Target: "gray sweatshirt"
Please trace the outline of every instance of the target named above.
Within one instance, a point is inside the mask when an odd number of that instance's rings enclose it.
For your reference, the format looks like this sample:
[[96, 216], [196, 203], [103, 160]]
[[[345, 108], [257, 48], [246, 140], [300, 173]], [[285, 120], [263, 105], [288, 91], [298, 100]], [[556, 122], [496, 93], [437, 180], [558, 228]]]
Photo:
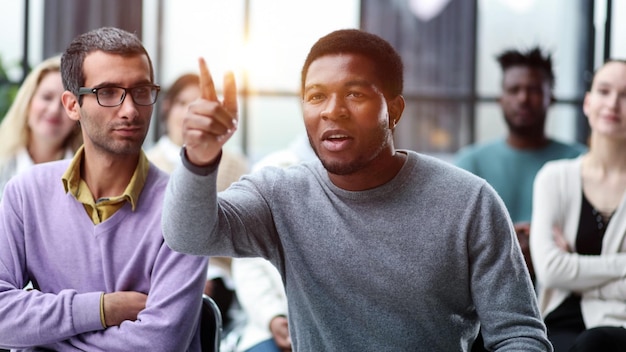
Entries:
[[268, 167], [243, 178], [218, 196], [215, 188], [216, 168], [198, 169], [186, 162], [174, 171], [167, 188], [162, 222], [165, 240], [174, 250], [199, 255], [243, 257], [259, 256], [269, 259], [281, 272], [288, 298], [290, 331], [295, 351], [469, 351], [481, 325], [485, 344], [496, 351], [552, 351], [538, 310], [534, 291], [509, 218], [501, 200], [485, 181], [442, 161], [410, 151], [401, 151], [408, 154], [407, 161], [395, 178], [376, 189], [354, 192], [334, 187], [319, 160], [284, 169]]

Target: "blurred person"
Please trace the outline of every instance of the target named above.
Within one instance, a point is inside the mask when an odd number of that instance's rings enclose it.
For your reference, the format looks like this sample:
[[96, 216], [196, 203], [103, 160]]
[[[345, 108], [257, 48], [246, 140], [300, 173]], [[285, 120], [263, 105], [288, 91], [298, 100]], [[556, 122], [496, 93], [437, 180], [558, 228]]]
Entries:
[[585, 96], [583, 106], [591, 131], [589, 152], [575, 159], [549, 162], [539, 172], [535, 181], [530, 246], [540, 290], [539, 303], [548, 331], [548, 336], [557, 351], [624, 351], [626, 344], [626, 188], [626, 83], [626, 60], [610, 60], [596, 71], [590, 89]]
[[[179, 154], [183, 141], [183, 118], [190, 103], [200, 97], [200, 86], [199, 76], [194, 73], [187, 73], [176, 78], [167, 91], [162, 102], [161, 120], [166, 132], [160, 137], [155, 146], [146, 151], [146, 155], [151, 162], [167, 173], [171, 173], [175, 167], [181, 163]], [[236, 313], [230, 309], [236, 310], [235, 286], [231, 277], [231, 257], [210, 257], [204, 293], [213, 298], [220, 309], [224, 326], [227, 330], [232, 319], [231, 315]], [[224, 151], [223, 161], [218, 172], [217, 183], [218, 191], [224, 190], [232, 183], [238, 180], [241, 176], [249, 171], [247, 159], [235, 152]]]
[[293, 351], [468, 351], [482, 325], [487, 348], [497, 351], [551, 351], [532, 286], [509, 216], [499, 197], [485, 181], [433, 157], [394, 148], [393, 133], [404, 111], [402, 60], [392, 46], [382, 38], [361, 30], [338, 30], [319, 39], [308, 54], [301, 73], [302, 105], [306, 132], [318, 159], [287, 168], [266, 167], [245, 177], [218, 194], [215, 183], [222, 147], [237, 129], [237, 91], [232, 73], [225, 76], [223, 101], [219, 100], [204, 60], [200, 60], [202, 98], [191, 105], [183, 123], [185, 147], [180, 151], [184, 166], [175, 169], [168, 184], [162, 220], [165, 240], [174, 250], [201, 255], [222, 255], [238, 257], [263, 257], [276, 266], [284, 282], [289, 308], [289, 327]]
[[232, 264], [233, 279], [235, 284], [238, 299], [246, 316], [246, 323], [241, 334], [241, 338], [237, 345], [237, 351], [254, 352], [282, 352], [291, 351], [291, 341], [289, 335], [287, 314], [287, 301], [281, 277], [276, 268], [268, 260], [261, 258], [234, 258]]
[[317, 157], [311, 146], [306, 133], [300, 133], [291, 141], [287, 147], [271, 153], [265, 156], [254, 165], [253, 170], [254, 171], [266, 166], [287, 167], [304, 162], [317, 160]]
[[69, 119], [61, 103], [61, 95], [63, 91], [60, 69], [60, 56], [56, 56], [47, 59], [40, 63], [29, 73], [20, 87], [14, 100], [7, 113], [0, 124], [0, 191], [0, 200], [7, 181], [12, 177], [28, 169], [35, 164], [63, 159], [71, 158], [82, 142], [80, 128], [76, 122]]
[[[232, 262], [233, 280], [236, 288], [237, 296], [247, 319], [238, 346], [238, 350], [248, 352], [282, 352], [291, 351], [291, 340], [289, 336], [287, 313], [287, 300], [282, 280], [278, 271], [270, 262], [262, 258], [235, 258]], [[269, 154], [256, 163], [253, 168], [253, 172], [265, 167], [288, 167], [303, 162], [316, 160], [317, 158], [310, 144], [306, 133], [301, 133], [287, 147]]]
[[534, 282], [534, 271], [530, 257], [528, 242], [532, 207], [532, 189], [535, 176], [538, 170], [548, 161], [556, 159], [576, 157], [585, 151], [586, 147], [578, 143], [567, 144], [548, 137], [545, 132], [545, 127], [548, 110], [555, 101], [553, 93], [555, 82], [551, 55], [542, 53], [541, 47], [534, 47], [524, 52], [516, 50], [505, 50], [496, 57], [502, 71], [502, 91], [499, 102], [508, 131], [507, 136], [490, 142], [471, 145], [459, 151], [455, 161], [456, 165], [471, 172], [487, 181], [497, 192], [504, 202], [514, 224], [517, 236], [530, 273]]
[[[168, 175], [149, 163], [141, 148], [147, 133], [160, 86], [155, 85], [152, 62], [141, 42], [135, 35], [116, 28], [105, 27], [82, 34], [73, 39], [62, 56], [61, 69], [64, 88], [62, 103], [69, 118], [80, 123], [84, 143], [72, 159], [36, 165], [8, 182], [0, 209], [0, 345], [20, 351], [200, 351], [200, 317], [207, 259], [173, 252], [163, 241], [160, 223], [163, 197]], [[22, 289], [30, 279], [34, 289], [27, 291]]]
[[[146, 154], [153, 164], [170, 174], [176, 166], [180, 164], [180, 149], [183, 144], [183, 118], [188, 108], [189, 104], [200, 97], [199, 76], [193, 72], [179, 76], [166, 92], [162, 102], [161, 120], [164, 131], [154, 147], [147, 150]], [[248, 161], [243, 155], [230, 151], [225, 151], [222, 164], [218, 172], [218, 190], [224, 190], [232, 183], [238, 180], [241, 176], [249, 171]]]

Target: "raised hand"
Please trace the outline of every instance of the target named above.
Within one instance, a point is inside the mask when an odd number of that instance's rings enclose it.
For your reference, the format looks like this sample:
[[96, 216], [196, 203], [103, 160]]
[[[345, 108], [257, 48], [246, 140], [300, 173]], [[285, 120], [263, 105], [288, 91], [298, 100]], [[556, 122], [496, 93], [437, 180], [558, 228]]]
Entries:
[[223, 145], [228, 141], [237, 128], [238, 119], [237, 108], [237, 92], [233, 72], [228, 72], [224, 77], [224, 98], [221, 103], [217, 96], [213, 80], [204, 59], [200, 57], [199, 61], [201, 98], [190, 104], [188, 111], [183, 121], [183, 140], [186, 147], [186, 156], [191, 163], [200, 166], [210, 164], [219, 154]]

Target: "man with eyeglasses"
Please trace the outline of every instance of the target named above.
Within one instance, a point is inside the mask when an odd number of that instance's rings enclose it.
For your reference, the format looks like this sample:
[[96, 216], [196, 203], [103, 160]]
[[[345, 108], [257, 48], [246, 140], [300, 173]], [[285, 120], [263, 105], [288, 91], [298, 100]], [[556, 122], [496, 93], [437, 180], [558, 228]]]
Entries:
[[[84, 144], [71, 161], [53, 162], [33, 168], [31, 172], [9, 181], [0, 207], [0, 346], [19, 350], [90, 351], [201, 351], [199, 325], [207, 259], [173, 252], [164, 242], [161, 230], [162, 200], [168, 176], [149, 163], [142, 149], [160, 87], [154, 83], [153, 67], [148, 54], [138, 38], [132, 34], [116, 28], [100, 28], [76, 37], [63, 54], [61, 68], [64, 87], [62, 102], [70, 118], [80, 123]], [[22, 289], [31, 280], [34, 289], [27, 291]]]

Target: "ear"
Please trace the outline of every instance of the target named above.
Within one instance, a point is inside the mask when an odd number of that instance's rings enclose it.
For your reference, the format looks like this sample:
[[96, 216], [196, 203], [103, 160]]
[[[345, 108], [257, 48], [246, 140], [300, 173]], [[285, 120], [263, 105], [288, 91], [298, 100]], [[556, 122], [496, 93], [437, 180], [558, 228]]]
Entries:
[[393, 130], [400, 120], [402, 116], [403, 111], [405, 107], [405, 103], [404, 99], [400, 94], [394, 98], [387, 101], [388, 108], [389, 122], [389, 128]]
[[589, 108], [589, 104], [590, 94], [589, 92], [585, 93], [585, 94], [582, 106], [582, 109], [584, 114], [588, 119], [589, 114], [588, 112]]
[[66, 90], [62, 94], [61, 98], [63, 106], [69, 118], [75, 121], [80, 121], [80, 108], [77, 97], [71, 92]]

